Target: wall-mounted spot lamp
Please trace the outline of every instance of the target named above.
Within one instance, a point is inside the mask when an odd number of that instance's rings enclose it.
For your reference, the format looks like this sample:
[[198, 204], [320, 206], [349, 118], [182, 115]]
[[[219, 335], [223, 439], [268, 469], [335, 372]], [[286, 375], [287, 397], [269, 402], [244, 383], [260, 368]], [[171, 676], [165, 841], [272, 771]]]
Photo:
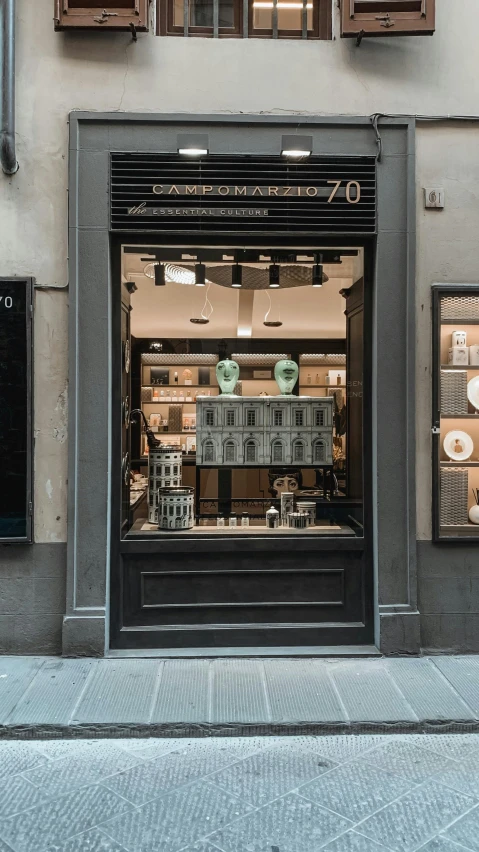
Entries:
[[281, 154], [286, 157], [296, 158], [309, 157], [312, 153], [312, 145], [313, 141], [312, 136], [300, 135], [282, 135]]
[[166, 282], [165, 273], [165, 265], [160, 263], [156, 263], [154, 267], [154, 274], [155, 286], [165, 286]]
[[232, 288], [242, 288], [242, 266], [236, 262], [232, 267]]
[[204, 287], [206, 283], [206, 269], [205, 264], [199, 263], [195, 265], [196, 286]]
[[177, 149], [179, 154], [194, 157], [208, 156], [209, 150], [209, 139], [208, 134], [203, 134], [178, 134], [177, 139]]
[[272, 290], [280, 287], [280, 266], [274, 264], [269, 267], [269, 286]]

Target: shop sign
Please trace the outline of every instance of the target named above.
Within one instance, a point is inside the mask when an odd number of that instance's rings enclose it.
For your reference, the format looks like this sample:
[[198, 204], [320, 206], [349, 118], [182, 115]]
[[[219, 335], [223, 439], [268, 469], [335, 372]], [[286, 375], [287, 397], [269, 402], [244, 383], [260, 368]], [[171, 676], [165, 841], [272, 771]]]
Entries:
[[[204, 230], [221, 228], [220, 222], [226, 220], [240, 232], [251, 231], [303, 233], [374, 233], [376, 229], [376, 162], [374, 157], [311, 157], [305, 162], [290, 164], [282, 158], [209, 156], [199, 162], [192, 162], [173, 155], [135, 154], [112, 154], [111, 186], [112, 190], [111, 230], [165, 231]], [[231, 182], [232, 175], [239, 178]]]

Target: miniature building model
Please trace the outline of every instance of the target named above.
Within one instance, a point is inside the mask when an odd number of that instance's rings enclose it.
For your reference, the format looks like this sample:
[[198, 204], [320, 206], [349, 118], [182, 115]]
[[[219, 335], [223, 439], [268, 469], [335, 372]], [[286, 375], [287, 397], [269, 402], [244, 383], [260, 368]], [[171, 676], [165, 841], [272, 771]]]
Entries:
[[237, 397], [231, 396], [197, 397], [197, 464], [206, 466], [239, 465], [289, 465], [318, 466], [332, 464], [332, 443], [333, 397], [284, 396], [280, 395], [267, 397]]
[[148, 492], [148, 517], [149, 523], [154, 524], [158, 523], [158, 510], [159, 504], [158, 489], [173, 486], [181, 486], [182, 468], [182, 453], [179, 447], [165, 444], [149, 451]]
[[181, 487], [170, 487], [160, 488], [158, 492], [159, 501], [158, 514], [158, 525], [160, 529], [176, 530], [189, 529], [193, 528], [194, 524], [194, 489], [191, 487], [179, 486]]

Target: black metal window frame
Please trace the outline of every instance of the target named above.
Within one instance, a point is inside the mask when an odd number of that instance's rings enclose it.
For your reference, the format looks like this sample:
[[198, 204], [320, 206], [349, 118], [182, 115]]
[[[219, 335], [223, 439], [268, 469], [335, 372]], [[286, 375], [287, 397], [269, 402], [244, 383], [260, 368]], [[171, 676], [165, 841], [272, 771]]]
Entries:
[[26, 358], [26, 445], [27, 449], [26, 468], [25, 506], [26, 532], [24, 536], [0, 536], [0, 543], [33, 543], [33, 446], [33, 386], [33, 301], [34, 279], [30, 277], [22, 277], [0, 277], [0, 281], [20, 287], [25, 288]]
[[278, 0], [272, 0], [272, 28], [262, 28], [254, 27], [254, 17], [253, 0], [233, 0], [234, 25], [230, 27], [220, 27], [220, 0], [213, 0], [213, 26], [189, 26], [190, 8], [190, 0], [183, 0], [183, 26], [174, 25], [174, 0], [156, 0], [156, 34], [162, 36], [233, 38], [281, 38], [309, 40], [313, 39], [332, 40], [332, 0], [309, 0], [313, 5], [312, 28], [308, 29], [308, 0], [297, 0], [302, 3], [302, 29], [294, 30], [280, 29], [278, 23]]

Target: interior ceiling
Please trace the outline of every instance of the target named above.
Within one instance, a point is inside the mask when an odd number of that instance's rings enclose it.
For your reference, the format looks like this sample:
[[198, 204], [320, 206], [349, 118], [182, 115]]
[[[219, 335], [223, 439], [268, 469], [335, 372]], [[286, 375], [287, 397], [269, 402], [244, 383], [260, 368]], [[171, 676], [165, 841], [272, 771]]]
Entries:
[[[344, 256], [341, 264], [324, 264], [324, 272], [329, 280], [320, 288], [311, 287], [311, 264], [281, 264], [281, 289], [269, 289], [268, 263], [243, 264], [243, 282], [251, 269], [249, 279], [253, 286], [234, 289], [226, 284], [231, 281], [231, 270], [223, 264], [206, 263], [206, 280], [212, 282], [208, 287], [199, 287], [167, 281], [165, 286], [156, 287], [153, 280], [144, 274], [146, 263], [140, 259], [146, 255], [133, 253], [122, 255], [122, 272], [124, 280], [133, 280], [139, 289], [132, 295], [132, 334], [137, 337], [159, 338], [168, 337], [214, 337], [309, 338], [313, 337], [336, 338], [345, 337], [344, 300], [339, 291], [353, 284], [362, 274], [362, 257]], [[265, 327], [263, 323], [270, 306], [269, 321], [282, 321], [280, 327]], [[192, 324], [190, 318], [210, 317], [208, 324]], [[184, 263], [185, 268], [193, 268], [191, 264]]]

